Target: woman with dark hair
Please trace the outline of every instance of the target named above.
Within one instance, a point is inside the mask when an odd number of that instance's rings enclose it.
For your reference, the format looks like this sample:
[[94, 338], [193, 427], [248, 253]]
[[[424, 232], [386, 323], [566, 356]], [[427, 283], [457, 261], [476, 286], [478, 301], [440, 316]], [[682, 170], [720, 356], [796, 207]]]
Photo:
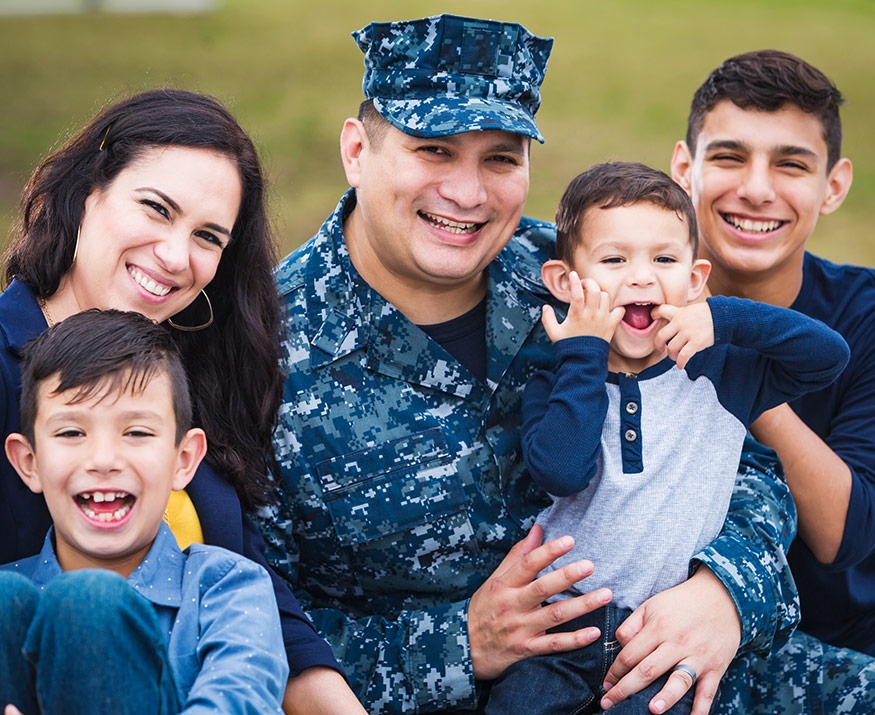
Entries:
[[[271, 271], [276, 258], [266, 213], [265, 182], [254, 145], [227, 109], [213, 98], [191, 92], [167, 89], [142, 92], [107, 108], [37, 167], [23, 191], [19, 222], [5, 257], [7, 288], [0, 297], [0, 382], [4, 436], [19, 429], [18, 402], [20, 387], [19, 351], [26, 341], [65, 317], [93, 307], [137, 311], [168, 327], [180, 348], [189, 375], [196, 423], [205, 430], [209, 443], [208, 456], [185, 493], [175, 493], [166, 516], [183, 547], [196, 540], [241, 552], [265, 566], [261, 536], [244, 513], [270, 503], [267, 457], [282, 386], [278, 362], [279, 307]], [[327, 644], [318, 637], [286, 584], [272, 572], [292, 677], [284, 706], [288, 712], [355, 712], [356, 703]], [[27, 490], [4, 456], [0, 461], [0, 564], [39, 552], [51, 521], [43, 499]], [[324, 696], [327, 682], [344, 698], [332, 707]]]
[[[270, 435], [280, 398], [280, 377], [277, 365], [278, 304], [271, 272], [276, 258], [268, 229], [264, 181], [255, 147], [230, 113], [211, 97], [178, 90], [155, 90], [138, 94], [104, 110], [62, 147], [41, 162], [23, 191], [19, 229], [6, 254], [6, 280], [24, 282], [54, 322], [90, 306], [134, 309], [160, 322], [189, 328], [175, 332], [190, 374], [199, 421], [211, 440], [208, 461], [231, 480], [247, 510], [266, 503], [265, 455], [271, 452]], [[207, 180], [215, 184], [218, 170], [229, 172], [227, 194], [212, 195], [226, 215], [222, 232], [198, 226], [190, 238], [193, 263], [208, 254], [205, 271], [188, 286], [173, 285], [167, 294], [157, 295], [145, 285], [127, 256], [109, 268], [120, 273], [112, 278], [131, 284], [118, 290], [122, 305], [112, 303], [117, 294], [104, 292], [107, 286], [92, 284], [96, 261], [113, 260], [108, 252], [122, 253], [135, 240], [147, 251], [152, 248], [145, 238], [101, 234], [88, 209], [103, 210], [119, 176], [148, 158], [154, 166], [175, 152], [179, 161], [166, 167], [181, 181], [177, 166], [188, 167], [192, 157], [200, 157], [202, 166], [192, 169], [197, 184], [185, 188], [207, 193]], [[181, 212], [156, 194], [130, 197], [137, 210], [154, 213], [155, 228], [169, 235], [180, 224]], [[160, 265], [160, 256], [148, 276], [157, 281], [175, 279], [175, 266]], [[172, 317], [187, 308], [197, 315]]]

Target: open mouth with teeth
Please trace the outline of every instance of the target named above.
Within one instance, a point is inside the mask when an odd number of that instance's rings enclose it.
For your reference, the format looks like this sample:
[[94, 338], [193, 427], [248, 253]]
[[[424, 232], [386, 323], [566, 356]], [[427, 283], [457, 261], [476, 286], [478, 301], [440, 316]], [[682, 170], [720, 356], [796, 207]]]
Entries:
[[484, 226], [486, 223], [464, 222], [455, 222], [439, 216], [420, 211], [418, 215], [431, 225], [447, 232], [460, 235], [470, 234], [474, 233]]
[[766, 220], [760, 221], [743, 218], [730, 214], [720, 214], [724, 221], [735, 229], [748, 233], [759, 234], [768, 234], [778, 229], [784, 225], [787, 221], [773, 220]]
[[652, 325], [654, 321], [651, 315], [651, 311], [656, 305], [652, 303], [634, 303], [625, 305], [625, 313], [622, 320], [630, 327], [636, 330], [646, 330]]
[[137, 284], [141, 286], [146, 291], [157, 297], [162, 297], [168, 294], [173, 287], [158, 283], [132, 266], [128, 266], [128, 272]]
[[81, 493], [75, 496], [75, 501], [82, 512], [91, 520], [109, 524], [123, 520], [130, 512], [136, 500], [134, 496], [124, 492], [112, 491], [94, 491]]

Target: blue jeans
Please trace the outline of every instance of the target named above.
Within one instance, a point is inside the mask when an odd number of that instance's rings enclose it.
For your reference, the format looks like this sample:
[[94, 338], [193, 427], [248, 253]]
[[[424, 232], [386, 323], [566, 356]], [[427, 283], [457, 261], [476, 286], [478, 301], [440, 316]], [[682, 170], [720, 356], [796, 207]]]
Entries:
[[167, 649], [151, 604], [127, 585], [122, 577], [110, 571], [80, 570], [65, 573], [52, 581], [42, 593], [27, 579], [13, 572], [0, 572], [0, 702], [0, 711], [9, 703], [15, 704], [24, 715], [44, 713], [78, 715], [85, 712], [100, 715], [172, 715], [181, 711], [181, 703], [167, 657]]
[[[553, 629], [549, 632], [571, 631], [593, 626], [598, 627], [603, 633], [598, 640], [588, 646], [569, 652], [527, 658], [512, 665], [493, 683], [484, 711], [485, 715], [507, 715], [513, 713], [556, 715], [585, 715], [602, 712], [599, 703], [605, 692], [602, 688], [605, 676], [620, 649], [615, 637], [615, 630], [632, 612], [609, 605]], [[668, 678], [666, 674], [638, 693], [615, 705], [609, 712], [618, 715], [649, 714], [648, 703], [663, 686]], [[678, 715], [691, 712], [694, 692], [691, 688], [680, 701], [667, 712]]]

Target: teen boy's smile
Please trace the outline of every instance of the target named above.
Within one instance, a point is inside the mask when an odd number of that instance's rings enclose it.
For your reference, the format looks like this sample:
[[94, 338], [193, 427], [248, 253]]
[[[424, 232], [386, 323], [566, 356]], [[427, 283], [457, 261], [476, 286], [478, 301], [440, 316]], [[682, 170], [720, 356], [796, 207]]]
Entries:
[[16, 460], [29, 487], [44, 494], [54, 522], [56, 555], [63, 569], [109, 568], [120, 573], [132, 571], [147, 554], [156, 536], [171, 490], [184, 488], [207, 447], [202, 429], [188, 430], [177, 444], [175, 416], [169, 379], [164, 373], [152, 377], [142, 390], [133, 391], [131, 386], [107, 393], [101, 384], [93, 395], [76, 402], [77, 389], [56, 393], [57, 376], [40, 383], [32, 449], [21, 435], [9, 437], [10, 459]]

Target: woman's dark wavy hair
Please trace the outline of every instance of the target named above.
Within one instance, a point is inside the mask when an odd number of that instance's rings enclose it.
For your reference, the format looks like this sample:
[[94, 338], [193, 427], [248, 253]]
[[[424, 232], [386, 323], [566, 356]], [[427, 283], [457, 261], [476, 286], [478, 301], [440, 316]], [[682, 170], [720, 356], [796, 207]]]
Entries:
[[[242, 184], [242, 200], [230, 242], [223, 252], [214, 279], [206, 286], [215, 314], [214, 324], [200, 332], [173, 332], [191, 381], [195, 421], [207, 432], [209, 447], [206, 461], [231, 480], [245, 508], [251, 510], [270, 501], [270, 484], [267, 475], [272, 433], [281, 398], [282, 380], [278, 365], [280, 307], [271, 272], [278, 258], [267, 218], [265, 181], [255, 146], [228, 110], [214, 98], [184, 90], [160, 89], [141, 92], [104, 109], [79, 132], [39, 164], [24, 189], [20, 205], [20, 218], [5, 257], [7, 282], [15, 278], [28, 284], [38, 297], [48, 298], [57, 290], [62, 276], [71, 266], [86, 197], [109, 186], [120, 173], [149, 149], [168, 146], [207, 149], [227, 157], [237, 167]], [[174, 323], [198, 323], [175, 315]]]

